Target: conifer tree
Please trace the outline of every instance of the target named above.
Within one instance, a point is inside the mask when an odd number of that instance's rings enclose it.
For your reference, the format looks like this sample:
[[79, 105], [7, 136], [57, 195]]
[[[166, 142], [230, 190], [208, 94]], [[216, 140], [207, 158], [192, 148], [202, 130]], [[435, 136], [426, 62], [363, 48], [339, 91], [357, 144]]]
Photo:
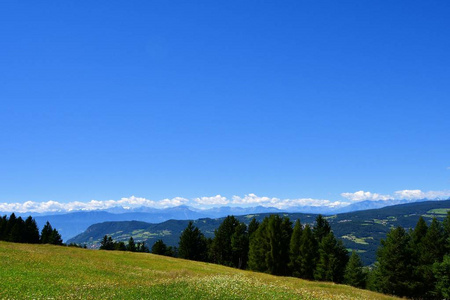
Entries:
[[411, 285], [415, 295], [419, 297], [424, 297], [430, 287], [426, 278], [430, 276], [431, 271], [430, 266], [424, 266], [424, 254], [425, 248], [423, 242], [428, 230], [428, 226], [421, 215], [414, 229], [411, 233], [411, 245], [412, 257], [411, 262], [413, 266], [413, 274], [411, 274]]
[[113, 241], [111, 236], [109, 236], [105, 235], [102, 240], [100, 244], [100, 250], [114, 250], [115, 248], [115, 243]]
[[179, 247], [179, 257], [181, 258], [199, 261], [206, 261], [208, 249], [207, 248], [207, 242], [204, 236], [198, 228], [199, 227], [194, 226], [192, 221], [190, 221], [185, 229], [180, 236]]
[[50, 223], [47, 221], [43, 228], [41, 232], [41, 238], [40, 243], [43, 244], [47, 244], [51, 243], [51, 237], [53, 230], [53, 229]]
[[386, 240], [381, 240], [381, 245], [377, 252], [377, 262], [378, 262], [375, 274], [376, 278], [375, 282], [377, 290], [384, 293], [393, 295], [410, 297], [414, 295], [414, 288], [411, 284], [411, 277], [413, 273], [413, 268], [411, 261], [412, 251], [410, 247], [410, 237], [402, 227], [396, 227], [395, 229], [391, 229], [387, 235]]
[[301, 263], [300, 250], [301, 238], [303, 229], [301, 223], [299, 219], [297, 219], [295, 223], [293, 231], [290, 242], [290, 261], [289, 266], [293, 276], [298, 277], [302, 276], [301, 275], [300, 270]]
[[450, 210], [446, 212], [448, 213], [443, 221], [444, 240], [446, 254], [449, 254], [450, 256]]
[[270, 246], [269, 241], [267, 234], [267, 229], [269, 218], [266, 217], [261, 223], [258, 227], [256, 231], [252, 235], [249, 244], [249, 252], [248, 265], [251, 270], [262, 272], [267, 272], [267, 268], [266, 255], [270, 250]]
[[127, 247], [127, 251], [134, 252], [136, 252], [136, 247], [133, 237], [130, 237], [128, 241]]
[[14, 242], [20, 243], [24, 242], [25, 228], [25, 223], [21, 217], [19, 216], [15, 221], [13, 226], [12, 226], [10, 234], [9, 241]]
[[62, 237], [56, 229], [53, 229], [50, 236], [49, 243], [55, 245], [63, 245]]
[[363, 288], [366, 286], [367, 274], [364, 272], [362, 262], [359, 256], [356, 252], [357, 251], [353, 250], [345, 270], [344, 281], [346, 284], [359, 288]]
[[233, 263], [234, 267], [241, 269], [245, 269], [247, 264], [248, 259], [249, 243], [249, 239], [247, 231], [247, 226], [243, 223], [239, 223], [234, 232], [231, 238], [231, 244], [233, 256]]
[[441, 263], [437, 262], [433, 264], [433, 273], [436, 279], [435, 292], [434, 296], [437, 298], [446, 299], [450, 299], [450, 255], [445, 255]]
[[322, 281], [332, 281], [337, 283], [341, 283], [344, 278], [345, 267], [348, 260], [347, 251], [343, 245], [341, 241], [337, 241], [332, 231], [325, 236], [319, 244], [319, 258], [314, 275], [314, 279]]
[[258, 229], [259, 225], [260, 225], [258, 221], [253, 217], [251, 221], [248, 226], [248, 232], [249, 240], [251, 239], [254, 232]]
[[237, 263], [233, 256], [233, 252], [232, 248], [231, 241], [232, 236], [235, 232], [236, 227], [241, 223], [233, 216], [227, 216], [215, 231], [211, 246], [210, 253], [211, 258], [212, 262], [219, 264], [230, 266], [236, 266]]
[[39, 231], [35, 220], [30, 216], [25, 220], [25, 237], [24, 239], [26, 243], [39, 243]]
[[160, 239], [153, 244], [153, 245], [151, 249], [151, 253], [159, 255], [167, 255], [167, 245]]
[[316, 239], [318, 244], [319, 243], [320, 243], [324, 237], [328, 235], [331, 231], [331, 228], [328, 222], [323, 216], [319, 214], [316, 219], [315, 226], [314, 224], [313, 231], [314, 236]]
[[[120, 242], [113, 242], [113, 246], [112, 246], [114, 250], [121, 251], [127, 251], [127, 248], [124, 242], [122, 241], [118, 241]], [[108, 238], [106, 242], [107, 244], [108, 242]], [[106, 249], [104, 250], [108, 250], [110, 249]], [[111, 247], [110, 245], [109, 247]]]
[[307, 224], [304, 229], [300, 241], [300, 275], [299, 277], [310, 280], [314, 279], [314, 271], [316, 267], [317, 258], [316, 254], [318, 250], [317, 247], [317, 243], [314, 237], [311, 229], [309, 225]]
[[0, 240], [6, 240], [5, 233], [8, 221], [6, 215], [5, 215], [1, 218], [0, 219]]

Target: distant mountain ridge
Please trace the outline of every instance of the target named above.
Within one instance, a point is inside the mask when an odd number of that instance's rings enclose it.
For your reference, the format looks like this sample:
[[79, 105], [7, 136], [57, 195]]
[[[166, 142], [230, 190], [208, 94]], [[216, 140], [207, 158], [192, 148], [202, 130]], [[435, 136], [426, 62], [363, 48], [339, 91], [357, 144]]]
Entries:
[[[40, 228], [48, 221], [60, 232], [64, 241], [66, 241], [87, 229], [91, 225], [98, 223], [110, 221], [141, 221], [151, 223], [160, 223], [171, 219], [180, 220], [192, 220], [202, 218], [220, 218], [229, 215], [242, 215], [286, 212], [291, 213], [322, 214], [327, 215], [379, 208], [395, 205], [415, 202], [428, 201], [428, 199], [414, 200], [389, 200], [369, 201], [369, 200], [353, 203], [347, 206], [343, 207], [305, 206], [299, 206], [293, 207], [283, 210], [273, 207], [255, 206], [257, 207], [234, 207], [230, 206], [216, 207], [205, 209], [200, 209], [194, 208], [184, 205], [162, 209], [147, 207], [140, 207], [129, 209], [121, 207], [114, 207], [106, 210], [84, 211], [78, 211], [66, 213], [57, 212], [45, 214], [39, 213], [16, 213], [24, 217], [31, 215], [35, 218]], [[0, 215], [8, 214], [10, 213], [0, 213]]]
[[[381, 239], [386, 237], [387, 232], [394, 226], [401, 226], [407, 229], [415, 226], [420, 216], [423, 216], [429, 224], [434, 216], [442, 221], [450, 207], [450, 200], [444, 201], [435, 201], [415, 202], [374, 209], [330, 215], [326, 217], [330, 224], [335, 235], [342, 240], [348, 249], [357, 251], [366, 265], [374, 263], [376, 250], [380, 243]], [[111, 236], [118, 241], [127, 241], [131, 235], [137, 241], [145, 241], [150, 247], [156, 240], [161, 239], [168, 245], [177, 246], [180, 234], [186, 227], [189, 220], [170, 220], [155, 224], [144, 222], [131, 221], [107, 222], [91, 225], [88, 230], [67, 241], [82, 244], [86, 244], [90, 247], [98, 247], [101, 239], [105, 234]], [[207, 237], [213, 237], [214, 231], [222, 222], [224, 218], [200, 218], [193, 222]], [[302, 224], [313, 224], [317, 214], [294, 213], [276, 212], [290, 218], [293, 222], [297, 219], [301, 220]], [[243, 215], [236, 216], [240, 221], [248, 224], [253, 217], [260, 221], [272, 213], [261, 213], [257, 214]]]

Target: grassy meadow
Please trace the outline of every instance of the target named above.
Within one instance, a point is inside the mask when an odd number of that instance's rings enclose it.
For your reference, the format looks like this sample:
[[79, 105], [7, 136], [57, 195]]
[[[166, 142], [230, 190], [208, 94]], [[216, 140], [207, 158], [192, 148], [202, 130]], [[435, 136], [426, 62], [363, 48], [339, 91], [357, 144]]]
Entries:
[[0, 242], [0, 299], [7, 299], [393, 299], [391, 297], [342, 285], [306, 281], [299, 279], [238, 270], [218, 265], [191, 261], [143, 253], [92, 250], [46, 245], [17, 244]]

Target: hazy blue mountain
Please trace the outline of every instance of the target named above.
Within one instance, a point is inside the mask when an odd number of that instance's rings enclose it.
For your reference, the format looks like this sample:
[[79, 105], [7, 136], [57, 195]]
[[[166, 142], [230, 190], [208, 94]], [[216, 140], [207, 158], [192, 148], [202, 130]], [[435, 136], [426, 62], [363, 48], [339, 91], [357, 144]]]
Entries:
[[156, 210], [148, 212], [134, 212], [112, 213], [104, 211], [98, 211], [76, 212], [56, 215], [38, 216], [34, 216], [38, 224], [39, 228], [43, 227], [47, 221], [60, 232], [64, 241], [65, 241], [86, 230], [90, 225], [101, 222], [112, 221], [141, 221], [153, 223], [159, 223], [171, 219], [177, 219], [181, 220], [196, 219], [204, 217], [206, 216], [200, 212], [193, 211], [184, 206], [181, 206], [162, 210]]
[[[421, 200], [397, 200], [363, 201], [351, 204], [345, 207], [334, 208], [319, 206], [302, 206], [292, 207], [282, 211], [276, 208], [259, 206], [253, 207], [232, 207], [228, 206], [205, 209], [198, 209], [186, 206], [185, 205], [163, 209], [159, 209], [147, 207], [140, 207], [131, 209], [127, 209], [120, 207], [116, 207], [103, 211], [82, 211], [67, 213], [58, 212], [45, 214], [35, 213], [31, 214], [36, 220], [41, 229], [47, 220], [60, 232], [64, 241], [65, 241], [84, 231], [91, 225], [98, 223], [109, 221], [140, 221], [152, 223], [160, 223], [171, 219], [182, 220], [192, 220], [202, 218], [220, 218], [229, 215], [243, 215], [286, 212], [291, 213], [319, 214], [328, 215], [386, 207], [395, 205], [427, 200], [426, 198]], [[18, 213], [23, 217], [27, 217], [30, 213]], [[2, 215], [8, 213], [0, 213]]]

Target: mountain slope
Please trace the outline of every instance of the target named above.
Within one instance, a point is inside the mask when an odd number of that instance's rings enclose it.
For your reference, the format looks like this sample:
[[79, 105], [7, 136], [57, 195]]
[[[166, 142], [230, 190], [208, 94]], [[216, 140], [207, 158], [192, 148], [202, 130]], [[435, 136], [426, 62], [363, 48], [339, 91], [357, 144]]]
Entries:
[[343, 285], [321, 282], [314, 282], [288, 277], [278, 277], [266, 274], [239, 270], [218, 265], [184, 260], [150, 254], [113, 251], [99, 251], [47, 245], [31, 245], [0, 242], [0, 253], [2, 257], [0, 263], [0, 298], [5, 299], [171, 299], [332, 299], [395, 299], [391, 297]]

